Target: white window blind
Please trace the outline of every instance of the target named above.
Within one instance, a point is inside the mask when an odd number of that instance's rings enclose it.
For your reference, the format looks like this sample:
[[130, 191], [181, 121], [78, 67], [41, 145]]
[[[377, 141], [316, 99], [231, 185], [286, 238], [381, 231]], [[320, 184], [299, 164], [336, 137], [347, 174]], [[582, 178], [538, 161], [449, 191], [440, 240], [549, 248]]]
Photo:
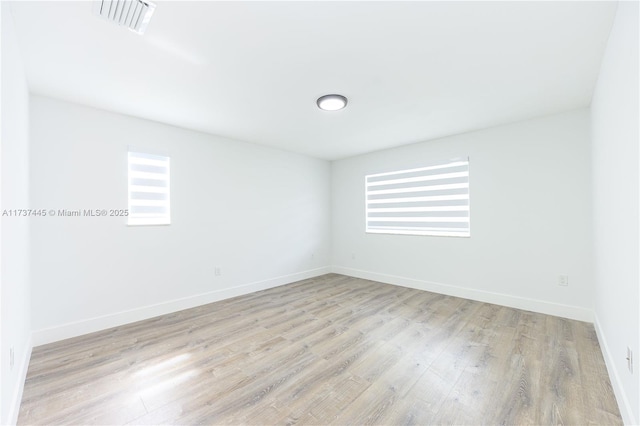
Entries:
[[366, 192], [366, 232], [375, 233], [470, 237], [469, 164], [468, 158], [458, 158], [426, 167], [369, 175], [365, 176]]
[[129, 212], [128, 225], [170, 225], [170, 158], [161, 156], [129, 151], [128, 156], [128, 204]]

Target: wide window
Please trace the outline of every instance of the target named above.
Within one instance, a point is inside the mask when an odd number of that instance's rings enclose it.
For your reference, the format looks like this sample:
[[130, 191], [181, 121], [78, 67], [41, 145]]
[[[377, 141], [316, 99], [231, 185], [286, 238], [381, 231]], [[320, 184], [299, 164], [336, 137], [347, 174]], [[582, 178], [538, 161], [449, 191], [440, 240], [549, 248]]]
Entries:
[[469, 158], [459, 158], [418, 168], [369, 175], [365, 177], [366, 193], [366, 232], [372, 233], [445, 236], [470, 237]]
[[128, 204], [129, 212], [128, 225], [170, 225], [170, 161], [169, 157], [129, 151], [128, 156]]

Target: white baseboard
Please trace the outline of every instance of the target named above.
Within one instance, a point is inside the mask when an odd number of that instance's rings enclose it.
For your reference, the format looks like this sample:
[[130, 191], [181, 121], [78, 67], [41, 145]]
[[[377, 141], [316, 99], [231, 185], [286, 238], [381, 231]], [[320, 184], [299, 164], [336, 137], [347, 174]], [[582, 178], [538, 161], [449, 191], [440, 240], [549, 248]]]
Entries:
[[33, 345], [37, 346], [62, 340], [110, 328], [175, 312], [234, 297], [259, 291], [326, 274], [332, 272], [329, 266], [245, 284], [230, 288], [209, 292], [125, 311], [65, 324], [44, 329], [33, 331], [32, 336]]
[[17, 372], [18, 376], [16, 380], [12, 398], [8, 414], [8, 424], [13, 425], [17, 424], [21, 402], [25, 383], [33, 346], [31, 338], [27, 342], [25, 350], [21, 351], [24, 355], [20, 361], [19, 368]]
[[593, 322], [593, 312], [588, 309], [575, 306], [558, 304], [550, 302], [479, 290], [410, 278], [367, 271], [337, 266], [332, 266], [331, 271], [339, 274], [417, 289], [494, 304], [561, 317], [588, 322]]
[[634, 417], [630, 402], [620, 379], [619, 373], [611, 353], [605, 334], [602, 329], [599, 321], [597, 315], [594, 315], [594, 326], [603, 355], [615, 396], [625, 425], [637, 425], [638, 421]]

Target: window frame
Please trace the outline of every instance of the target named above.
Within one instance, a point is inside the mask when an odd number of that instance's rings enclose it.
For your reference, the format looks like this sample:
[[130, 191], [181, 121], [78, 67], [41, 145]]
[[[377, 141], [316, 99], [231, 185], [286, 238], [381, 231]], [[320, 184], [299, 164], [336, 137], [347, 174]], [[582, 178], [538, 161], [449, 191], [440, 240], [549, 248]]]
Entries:
[[[170, 156], [154, 154], [138, 149], [129, 148], [127, 155], [127, 193], [128, 207], [127, 226], [166, 226], [171, 224], [171, 177]], [[137, 207], [155, 207], [157, 206], [165, 207], [166, 211], [164, 214], [144, 213], [135, 213]], [[133, 185], [134, 179], [140, 179], [154, 181], [167, 181], [165, 186], [146, 185]], [[133, 193], [140, 194], [145, 194], [151, 198], [132, 197]], [[165, 199], [155, 198], [152, 194], [163, 194]], [[153, 171], [155, 169], [167, 168], [164, 172]], [[137, 159], [132, 162], [132, 158]], [[147, 171], [143, 171], [146, 166]]]
[[[419, 167], [365, 175], [365, 234], [384, 234], [466, 238], [471, 238], [470, 157], [458, 157], [451, 159], [428, 163]], [[370, 188], [383, 187], [382, 191], [389, 193], [403, 193], [408, 194], [420, 192], [424, 196], [386, 197]], [[453, 183], [444, 183], [440, 185], [429, 185], [415, 186], [419, 182], [423, 182], [447, 180]], [[426, 196], [424, 192], [439, 191], [439, 195]], [[440, 222], [431, 221], [435, 226], [426, 226], [430, 219], [440, 219]], [[383, 222], [390, 222], [389, 226], [383, 228]], [[379, 204], [384, 207], [369, 207], [373, 204]], [[392, 225], [405, 222], [406, 226]], [[407, 216], [415, 212], [415, 217]], [[448, 228], [443, 224], [452, 224]], [[443, 216], [436, 216], [440, 211]], [[437, 173], [440, 169], [445, 173]], [[417, 226], [423, 222], [425, 226]], [[452, 191], [449, 196], [446, 191]], [[414, 203], [409, 207], [407, 203]], [[393, 216], [394, 212], [399, 216]], [[467, 224], [461, 226], [456, 224]]]

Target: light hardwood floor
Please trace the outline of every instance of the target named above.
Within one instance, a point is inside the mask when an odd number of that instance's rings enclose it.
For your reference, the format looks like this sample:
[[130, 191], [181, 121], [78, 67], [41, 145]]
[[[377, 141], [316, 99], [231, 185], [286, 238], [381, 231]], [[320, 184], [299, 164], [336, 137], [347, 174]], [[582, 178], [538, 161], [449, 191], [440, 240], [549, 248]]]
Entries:
[[622, 424], [595, 332], [591, 324], [363, 280], [332, 274], [36, 348], [30, 362], [18, 424], [442, 424], [539, 424], [609, 425]]

